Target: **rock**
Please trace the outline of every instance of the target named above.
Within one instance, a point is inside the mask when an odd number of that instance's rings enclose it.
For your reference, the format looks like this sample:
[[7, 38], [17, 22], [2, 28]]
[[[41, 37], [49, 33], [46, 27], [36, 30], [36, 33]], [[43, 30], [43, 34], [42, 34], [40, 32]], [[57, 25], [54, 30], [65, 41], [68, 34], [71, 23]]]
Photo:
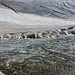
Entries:
[[6, 75], [1, 72], [0, 73], [0, 74], [1, 75]]
[[14, 71], [12, 75], [17, 75], [19, 74], [15, 71], [15, 73]]

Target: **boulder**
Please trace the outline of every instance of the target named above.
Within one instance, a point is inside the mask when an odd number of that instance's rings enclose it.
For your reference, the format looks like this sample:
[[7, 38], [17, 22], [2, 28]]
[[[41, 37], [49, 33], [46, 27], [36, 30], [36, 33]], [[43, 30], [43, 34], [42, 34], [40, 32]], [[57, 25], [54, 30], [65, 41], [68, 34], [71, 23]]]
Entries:
[[6, 75], [1, 72], [0, 73], [0, 74], [1, 75]]

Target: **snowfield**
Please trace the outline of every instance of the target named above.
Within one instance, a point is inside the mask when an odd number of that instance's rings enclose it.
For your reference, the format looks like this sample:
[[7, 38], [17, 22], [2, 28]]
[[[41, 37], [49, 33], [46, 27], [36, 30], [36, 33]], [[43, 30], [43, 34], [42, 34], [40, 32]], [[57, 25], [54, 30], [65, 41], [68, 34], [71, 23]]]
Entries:
[[62, 27], [68, 26], [75, 25], [74, 18], [75, 12], [74, 8], [75, 10], [74, 4], [74, 2], [73, 4], [74, 0], [62, 0], [64, 1], [58, 0], [43, 0], [45, 1], [41, 0], [42, 1], [38, 0], [0, 0], [0, 34], [5, 33], [14, 32], [18, 32], [33, 31], [35, 32], [49, 30], [56, 30]]
[[54, 18], [50, 17], [46, 17], [40, 16], [33, 14], [22, 13], [18, 12], [16, 13], [12, 10], [5, 7], [2, 7], [1, 5], [0, 12], [0, 31], [1, 33], [5, 32], [3, 33], [8, 32], [13, 32], [28, 31], [29, 30], [34, 31], [49, 30], [56, 30], [61, 27], [64, 27], [70, 25], [74, 25], [75, 23], [74, 21], [70, 21], [62, 19]]

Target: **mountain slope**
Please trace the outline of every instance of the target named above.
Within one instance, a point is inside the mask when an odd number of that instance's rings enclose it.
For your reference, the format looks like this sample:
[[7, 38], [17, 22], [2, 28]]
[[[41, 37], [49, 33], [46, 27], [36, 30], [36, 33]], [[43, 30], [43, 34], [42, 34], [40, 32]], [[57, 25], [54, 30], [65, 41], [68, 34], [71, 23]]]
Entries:
[[[57, 0], [51, 1], [53, 0], [46, 0], [48, 1], [44, 0], [45, 1], [41, 0], [42, 1], [38, 0], [33, 0], [35, 1], [29, 0], [20, 0], [22, 1], [18, 0], [0, 0], [0, 34], [2, 33], [17, 32], [33, 31], [34, 32], [49, 30], [51, 30], [51, 31], [59, 29], [59, 28], [71, 25], [75, 25], [75, 22], [71, 20], [71, 21], [68, 20], [69, 18], [68, 14], [67, 13], [64, 12], [66, 11], [61, 10], [60, 7], [59, 7], [56, 5], [56, 1], [60, 3], [61, 5], [63, 2], [64, 1]], [[63, 17], [63, 18], [67, 18], [68, 19], [63, 19], [62, 20], [62, 16], [65, 14], [67, 14], [65, 17]], [[60, 16], [56, 16], [57, 13]], [[73, 17], [71, 16], [70, 18], [72, 19]], [[74, 8], [73, 6], [70, 7]], [[59, 8], [59, 9], [58, 11], [57, 8]], [[63, 5], [62, 7], [64, 7]], [[55, 18], [56, 17], [58, 18]]]
[[54, 17], [66, 19], [75, 19], [75, 0], [62, 0], [64, 1], [58, 0], [2, 0], [1, 3], [6, 6], [7, 6], [17, 12], [26, 13], [31, 13], [43, 16]]

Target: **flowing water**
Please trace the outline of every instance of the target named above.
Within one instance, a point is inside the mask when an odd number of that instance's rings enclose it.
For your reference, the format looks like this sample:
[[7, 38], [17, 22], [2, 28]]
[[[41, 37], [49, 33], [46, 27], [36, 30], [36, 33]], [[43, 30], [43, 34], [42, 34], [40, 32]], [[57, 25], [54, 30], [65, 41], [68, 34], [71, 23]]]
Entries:
[[[8, 74], [10, 75], [10, 74], [14, 75], [13, 74], [12, 70], [13, 68], [14, 67], [14, 71], [15, 69], [18, 74], [19, 72], [17, 71], [20, 71], [16, 69], [18, 67], [21, 67], [21, 71], [22, 69], [22, 64], [23, 66], [26, 65], [24, 64], [29, 65], [30, 69], [29, 67], [29, 72], [32, 73], [33, 71], [37, 71], [38, 71], [38, 73], [41, 75], [43, 75], [43, 73], [40, 73], [40, 71], [37, 70], [37, 67], [36, 70], [34, 69], [35, 67], [32, 69], [34, 70], [32, 71], [31, 72], [32, 68], [31, 69], [32, 65], [35, 66], [34, 64], [38, 64], [38, 66], [40, 65], [39, 69], [40, 68], [43, 66], [43, 69], [47, 68], [48, 65], [49, 67], [49, 69], [53, 71], [48, 73], [50, 74], [49, 75], [52, 73], [54, 73], [53, 75], [56, 75], [56, 73], [54, 72], [55, 70], [54, 71], [55, 67], [58, 72], [57, 75], [60, 75], [60, 72], [65, 75], [71, 75], [69, 74], [73, 75], [75, 71], [75, 36], [71, 36], [67, 37], [62, 37], [54, 39], [25, 39], [27, 40], [23, 39], [21, 39], [17, 40], [19, 39], [7, 40], [0, 40], [0, 60], [1, 62], [0, 67], [2, 67], [4, 66], [4, 62], [5, 63], [7, 64], [5, 64], [6, 66], [6, 67], [5, 66], [3, 71], [2, 68], [0, 68], [6, 75]], [[15, 65], [18, 66], [16, 68], [13, 66], [12, 65], [11, 63], [13, 62], [14, 65], [14, 61], [15, 62], [19, 62]], [[27, 69], [25, 69], [26, 67], [23, 68], [26, 70], [27, 70], [27, 71], [24, 71], [26, 74], [27, 75], [28, 75], [28, 72], [27, 72], [28, 66], [27, 67]], [[21, 75], [21, 74], [23, 75], [23, 73], [21, 73], [17, 75]], [[12, 66], [12, 69], [11, 69], [10, 65]], [[50, 69], [51, 66], [50, 67], [51, 64], [52, 65], [52, 69], [51, 67]], [[53, 66], [55, 64], [57, 65], [55, 66]], [[63, 65], [67, 65], [66, 67]], [[47, 71], [46, 70], [47, 75], [48, 75]], [[33, 74], [37, 75], [34, 73], [33, 73]], [[7, 67], [7, 69], [6, 69], [5, 68], [6, 68]], [[62, 72], [61, 70], [62, 68]], [[7, 70], [6, 72], [5, 70]], [[46, 75], [45, 73], [44, 75]], [[42, 69], [41, 70], [42, 72]]]

